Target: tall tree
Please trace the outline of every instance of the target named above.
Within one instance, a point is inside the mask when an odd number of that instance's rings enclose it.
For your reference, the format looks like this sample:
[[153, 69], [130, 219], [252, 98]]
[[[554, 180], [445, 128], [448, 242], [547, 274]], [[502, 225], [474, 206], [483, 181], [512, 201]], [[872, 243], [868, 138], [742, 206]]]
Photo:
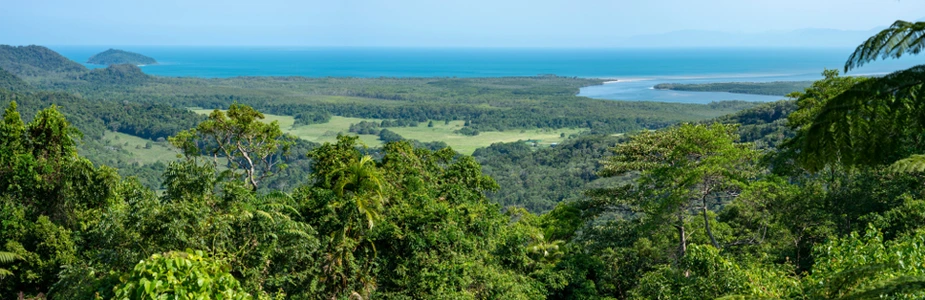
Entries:
[[263, 179], [286, 167], [284, 159], [289, 149], [294, 143], [294, 137], [283, 134], [277, 121], [267, 123], [263, 122], [264, 115], [251, 107], [235, 103], [231, 105], [226, 113], [216, 109], [212, 112], [207, 120], [199, 124], [196, 128], [181, 132], [170, 139], [171, 143], [180, 148], [184, 155], [191, 158], [206, 154], [212, 156], [214, 163], [218, 164], [218, 158], [222, 157], [227, 159], [231, 169], [243, 171], [243, 174], [234, 174], [241, 176], [247, 185], [253, 189], [257, 189], [259, 182]]
[[334, 144], [325, 144], [312, 150], [308, 156], [314, 159], [313, 174], [314, 184], [312, 189], [304, 189], [296, 193], [296, 198], [304, 199], [312, 209], [305, 212], [309, 222], [317, 228], [322, 238], [323, 263], [319, 277], [323, 287], [322, 294], [331, 298], [344, 297], [354, 294], [364, 297], [373, 292], [377, 285], [374, 271], [375, 265], [376, 249], [370, 236], [372, 228], [380, 219], [384, 201], [384, 182], [376, 162], [371, 157], [362, 155], [358, 149], [357, 137], [338, 136], [338, 142]]
[[752, 174], [752, 161], [758, 153], [749, 145], [734, 142], [738, 137], [735, 126], [719, 124], [707, 125], [684, 124], [678, 127], [652, 132], [644, 132], [632, 137], [629, 142], [617, 145], [614, 156], [604, 163], [603, 176], [623, 175], [632, 172], [640, 172], [635, 188], [625, 195], [630, 205], [637, 208], [651, 224], [672, 224], [677, 228], [679, 239], [679, 252], [682, 257], [687, 249], [687, 231], [684, 220], [692, 209], [699, 209], [707, 233], [713, 246], [721, 248], [710, 226], [710, 215], [711, 207], [721, 201], [735, 196], [743, 184]]

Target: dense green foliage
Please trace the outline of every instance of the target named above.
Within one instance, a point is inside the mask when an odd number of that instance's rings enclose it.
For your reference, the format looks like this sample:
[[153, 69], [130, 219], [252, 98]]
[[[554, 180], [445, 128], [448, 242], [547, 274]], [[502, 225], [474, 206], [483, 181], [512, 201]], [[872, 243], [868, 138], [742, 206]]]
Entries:
[[150, 57], [145, 56], [141, 54], [115, 49], [109, 49], [103, 52], [98, 53], [90, 57], [87, 62], [91, 64], [106, 65], [128, 64], [133, 65], [146, 65], [157, 64], [156, 60]]
[[108, 165], [119, 169], [120, 174], [137, 176], [148, 187], [160, 187], [160, 175], [165, 169], [165, 163], [145, 165], [131, 163], [131, 153], [121, 145], [108, 143], [101, 139], [108, 130], [125, 133], [149, 139], [153, 141], [163, 140], [195, 125], [202, 117], [192, 113], [160, 104], [120, 103], [109, 101], [91, 101], [65, 93], [51, 92], [13, 93], [0, 89], [0, 105], [6, 106], [15, 100], [27, 122], [40, 110], [54, 104], [59, 106], [58, 110], [67, 117], [72, 124], [83, 133], [83, 138], [78, 146], [80, 153], [95, 163]]
[[[489, 202], [486, 192], [497, 191], [498, 185], [482, 172], [476, 160], [445, 149], [434, 152], [401, 141], [388, 144], [373, 158], [349, 136], [307, 152], [315, 167], [293, 193], [256, 192], [236, 176], [226, 176], [194, 155], [170, 164], [164, 174], [166, 191], [159, 196], [132, 179], [121, 180], [111, 168], [98, 168], [76, 155], [75, 131], [54, 108], [44, 110], [28, 124], [20, 121], [14, 105], [4, 114], [2, 147], [0, 178], [7, 180], [0, 238], [7, 240], [3, 250], [23, 258], [8, 263], [12, 279], [1, 283], [5, 292], [44, 293], [50, 299], [114, 298], [172, 294], [181, 288], [217, 296], [221, 294], [302, 299], [360, 298], [661, 298], [684, 299], [744, 295], [781, 298], [848, 292], [853, 295], [903, 293], [914, 287], [915, 279], [892, 280], [890, 276], [851, 289], [813, 284], [861, 268], [887, 268], [903, 259], [896, 251], [915, 251], [918, 240], [904, 242], [917, 230], [923, 192], [917, 177], [895, 178], [893, 174], [845, 172], [833, 179], [798, 176], [790, 183], [760, 172], [750, 145], [736, 143], [740, 136], [735, 125], [690, 125], [630, 136], [626, 143], [615, 137], [585, 137], [535, 153], [524, 144], [500, 144], [479, 152], [479, 157], [505, 157], [494, 153], [511, 152], [518, 162], [552, 160], [557, 155], [574, 155], [590, 163], [610, 145], [617, 145], [617, 155], [606, 160], [603, 175], [608, 176], [627, 170], [642, 170], [626, 180], [605, 183], [585, 196], [569, 194], [570, 199], [540, 217], [514, 207], [503, 214], [500, 205]], [[890, 249], [876, 265], [857, 264], [861, 261], [848, 255], [857, 237], [850, 234], [877, 225], [885, 237], [898, 240], [896, 246], [879, 237]], [[231, 141], [251, 135], [277, 137], [258, 123], [240, 121], [257, 116], [243, 106], [199, 125], [215, 129], [215, 122], [234, 122], [243, 128], [231, 131]], [[846, 241], [831, 247], [823, 242], [836, 236]], [[826, 257], [827, 267], [815, 268], [815, 257]], [[896, 269], [897, 278], [918, 273]], [[175, 249], [201, 249], [182, 254]]]
[[688, 91], [711, 92], [723, 92], [747, 94], [772, 95], [775, 96], [785, 96], [793, 92], [801, 91], [811, 85], [813, 81], [776, 81], [774, 82], [738, 82], [716, 83], [689, 84], [671, 83], [665, 83], [654, 85], [655, 89]]
[[103, 131], [107, 129], [153, 140], [161, 139], [174, 135], [180, 131], [191, 127], [201, 120], [200, 116], [185, 110], [173, 108], [162, 104], [134, 103], [95, 100], [91, 101], [67, 93], [51, 92], [17, 93], [0, 90], [0, 105], [6, 105], [12, 101], [18, 102], [25, 116], [30, 116], [44, 107], [55, 104], [61, 107], [61, 111], [82, 131], [89, 137], [97, 138], [103, 135]]
[[[90, 80], [86, 77], [33, 79], [38, 88], [64, 91], [0, 92], [0, 102], [7, 105], [0, 125], [0, 257], [0, 294], [43, 299], [141, 299], [148, 297], [239, 299], [696, 299], [712, 298], [837, 299], [922, 298], [925, 200], [921, 162], [921, 111], [916, 92], [922, 83], [915, 68], [881, 78], [841, 77], [833, 70], [790, 100], [753, 106], [736, 103], [713, 103], [712, 108], [750, 108], [705, 122], [707, 107], [594, 101], [573, 96], [575, 89], [591, 80], [563, 78], [431, 79], [275, 78], [190, 79], [147, 77], [144, 81], [120, 80], [133, 69], [117, 66], [96, 73], [115, 80]], [[466, 157], [440, 145], [406, 141], [382, 122], [357, 125], [389, 143], [371, 150], [349, 135], [320, 146], [287, 138], [275, 122], [259, 122], [265, 116], [250, 105], [314, 119], [349, 113], [404, 122], [467, 120], [469, 129], [481, 131], [535, 127], [563, 128], [582, 115], [592, 124], [576, 125], [609, 134], [576, 136], [549, 148], [534, 147], [533, 141], [495, 144]], [[169, 138], [183, 156], [160, 165], [126, 167], [161, 173], [157, 191], [84, 158], [119, 159], [118, 142], [99, 142], [108, 130], [142, 135], [144, 128], [162, 128], [148, 133], [147, 138]], [[641, 118], [613, 123], [597, 112], [565, 117], [559, 125], [541, 114], [560, 108], [570, 113], [597, 108], [611, 112], [642, 112]], [[657, 122], [695, 121], [614, 136], [614, 123], [637, 129], [661, 127]], [[174, 106], [223, 107], [204, 119]]]
[[[523, 271], [534, 269], [523, 247], [532, 239], [529, 227], [510, 227], [511, 217], [502, 213], [498, 205], [490, 203], [482, 191], [498, 188], [471, 157], [461, 157], [447, 149], [433, 152], [401, 142], [386, 145], [379, 162], [358, 151], [355, 138], [342, 137], [337, 144], [327, 144], [308, 153], [316, 165], [310, 179], [293, 193], [255, 193], [244, 181], [220, 175], [212, 164], [201, 164], [194, 155], [170, 165], [165, 173], [165, 193], [160, 197], [132, 180], [121, 180], [111, 168], [97, 168], [77, 155], [73, 135], [77, 133], [54, 107], [44, 110], [28, 125], [20, 121], [14, 104], [5, 112], [2, 132], [7, 138], [0, 152], [0, 176], [5, 182], [2, 236], [6, 249], [25, 259], [11, 263], [14, 279], [0, 283], [5, 294], [45, 292], [52, 299], [86, 298], [96, 296], [136, 299], [143, 295], [165, 295], [187, 289], [186, 296], [197, 291], [216, 297], [221, 293], [263, 295], [270, 293], [301, 298], [381, 297], [386, 298], [481, 298], [513, 295], [530, 300], [543, 294], [541, 285]], [[170, 255], [170, 249], [188, 249], [203, 251]], [[221, 260], [226, 267], [209, 262], [205, 255]], [[246, 131], [233, 131], [239, 139], [252, 134]], [[273, 137], [272, 132], [257, 130], [256, 135]], [[504, 259], [495, 258], [494, 253], [512, 253]], [[258, 123], [238, 123], [242, 126], [260, 128]], [[431, 272], [407, 271], [427, 269]]]
[[31, 88], [28, 84], [16, 76], [0, 68], [0, 90], [7, 90], [16, 92], [20, 92], [30, 90]]
[[321, 124], [326, 123], [331, 120], [331, 116], [329, 113], [322, 111], [314, 111], [310, 112], [297, 113], [293, 116], [295, 120], [294, 125], [298, 126], [300, 125], [304, 125]]
[[100, 85], [137, 85], [142, 84], [149, 80], [150, 77], [142, 72], [141, 69], [134, 65], [124, 64], [118, 65], [111, 65], [106, 68], [95, 69], [81, 76], [81, 80], [86, 80], [89, 84]]
[[523, 142], [499, 143], [477, 150], [473, 155], [481, 164], [485, 173], [494, 178], [502, 188], [488, 194], [493, 200], [505, 206], [514, 206], [523, 207], [534, 213], [546, 212], [554, 208], [557, 203], [580, 198], [584, 190], [603, 184], [609, 180], [601, 180], [597, 173], [601, 166], [600, 161], [611, 153], [611, 148], [619, 142], [622, 138], [610, 136], [584, 136], [549, 148], [535, 149], [531, 144]]
[[384, 120], [380, 122], [368, 121], [361, 121], [358, 123], [351, 124], [349, 128], [349, 132], [360, 134], [380, 135], [380, 128], [397, 127], [418, 127], [418, 121], [407, 121], [399, 119], [400, 120]]
[[756, 147], [761, 149], [770, 148], [775, 148], [788, 138], [792, 137], [794, 133], [788, 125], [788, 116], [792, 114], [797, 108], [796, 101], [790, 100], [782, 100], [780, 101], [762, 104], [752, 108], [743, 110], [739, 112], [711, 120], [710, 122], [717, 122], [727, 124], [738, 124], [738, 131], [740, 135], [739, 141], [755, 143]]

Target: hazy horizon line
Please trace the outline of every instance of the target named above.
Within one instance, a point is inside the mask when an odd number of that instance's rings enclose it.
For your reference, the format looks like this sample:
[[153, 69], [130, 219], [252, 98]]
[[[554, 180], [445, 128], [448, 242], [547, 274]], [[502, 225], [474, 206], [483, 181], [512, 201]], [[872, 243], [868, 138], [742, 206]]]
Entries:
[[795, 45], [783, 45], [779, 46], [765, 45], [721, 46], [641, 46], [637, 45], [619, 46], [502, 46], [441, 45], [411, 45], [407, 46], [393, 45], [282, 45], [240, 44], [40, 44], [36, 43], [26, 44], [10, 44], [0, 43], [0, 45], [17, 46], [71, 47], [204, 47], [214, 47], [218, 48], [225, 47], [279, 48], [311, 49], [362, 48], [410, 49], [531, 49], [548, 49], [579, 50], [586, 49], [590, 50], [625, 49], [844, 49], [855, 48], [855, 46], [843, 46], [823, 45], [817, 46]]

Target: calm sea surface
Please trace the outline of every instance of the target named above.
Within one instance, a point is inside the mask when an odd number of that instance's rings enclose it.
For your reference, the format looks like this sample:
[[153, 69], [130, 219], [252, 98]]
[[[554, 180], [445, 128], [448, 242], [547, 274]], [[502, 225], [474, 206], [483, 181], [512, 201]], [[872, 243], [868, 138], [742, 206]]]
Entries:
[[[840, 68], [853, 49], [765, 49], [743, 48], [717, 49], [577, 49], [393, 48], [179, 47], [111, 46], [115, 48], [140, 53], [155, 58], [161, 64], [141, 67], [143, 71], [151, 75], [193, 77], [275, 76], [340, 77], [477, 77], [528, 76], [544, 74], [615, 79], [614, 83], [584, 88], [579, 95], [600, 99], [700, 103], [723, 100], [774, 101], [781, 97], [705, 92], [688, 92], [653, 90], [652, 86], [659, 83], [695, 83], [741, 81], [758, 82], [784, 80], [817, 80], [824, 68]], [[925, 63], [924, 56], [876, 62], [850, 73], [856, 75], [881, 74]], [[53, 46], [52, 49], [75, 61], [84, 62], [92, 55], [110, 48], [105, 46]], [[89, 67], [102, 66], [85, 64]]]

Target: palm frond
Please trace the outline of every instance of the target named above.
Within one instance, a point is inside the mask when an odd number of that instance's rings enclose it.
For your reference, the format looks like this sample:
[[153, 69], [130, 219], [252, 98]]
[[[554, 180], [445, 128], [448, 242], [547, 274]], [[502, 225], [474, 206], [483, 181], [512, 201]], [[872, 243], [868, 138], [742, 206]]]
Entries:
[[892, 26], [871, 37], [856, 48], [855, 52], [852, 53], [845, 65], [845, 71], [860, 67], [869, 62], [882, 58], [898, 58], [907, 53], [912, 54], [919, 54], [925, 46], [925, 22], [917, 22], [913, 23], [899, 20], [895, 22]]

